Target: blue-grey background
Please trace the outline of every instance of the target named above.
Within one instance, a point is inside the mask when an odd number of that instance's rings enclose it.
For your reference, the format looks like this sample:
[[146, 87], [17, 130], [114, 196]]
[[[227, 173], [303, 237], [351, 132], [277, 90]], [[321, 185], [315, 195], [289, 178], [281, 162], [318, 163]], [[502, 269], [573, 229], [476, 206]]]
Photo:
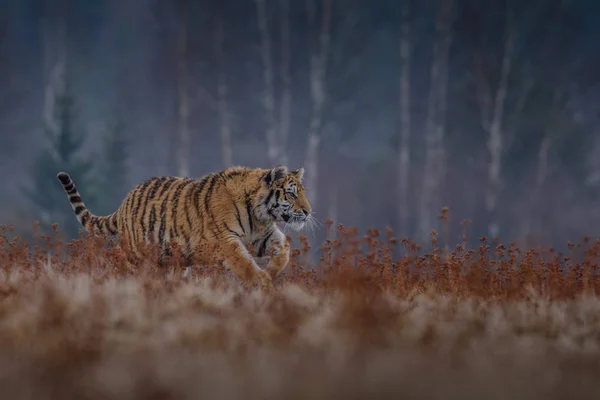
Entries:
[[[305, 167], [316, 218], [365, 228], [391, 226], [397, 234], [421, 241], [431, 229], [440, 229], [438, 216], [442, 205], [451, 207], [450, 244], [460, 241], [460, 219], [471, 219], [470, 237], [474, 244], [481, 235], [498, 235], [503, 243], [516, 239], [555, 245], [599, 233], [600, 128], [600, 3], [593, 0], [420, 0], [197, 0], [1, 0], [0, 5], [0, 165], [3, 180], [0, 201], [0, 222], [13, 225], [27, 238], [35, 218], [45, 226], [55, 221], [72, 236], [78, 231], [76, 221], [55, 175], [61, 169], [71, 173], [91, 211], [102, 215], [115, 209], [128, 189], [150, 176], [165, 174], [199, 176], [231, 164], [268, 167], [284, 162], [291, 168]], [[317, 247], [324, 237], [323, 228], [310, 236]]]

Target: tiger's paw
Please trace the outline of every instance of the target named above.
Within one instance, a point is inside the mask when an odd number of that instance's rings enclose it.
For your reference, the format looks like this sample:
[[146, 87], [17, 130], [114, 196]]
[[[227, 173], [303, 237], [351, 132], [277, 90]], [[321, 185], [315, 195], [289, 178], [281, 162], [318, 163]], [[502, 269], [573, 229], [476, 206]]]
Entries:
[[270, 274], [264, 270], [260, 269], [259, 268], [256, 272], [256, 281], [261, 289], [268, 292], [275, 289], [273, 282], [273, 281]]

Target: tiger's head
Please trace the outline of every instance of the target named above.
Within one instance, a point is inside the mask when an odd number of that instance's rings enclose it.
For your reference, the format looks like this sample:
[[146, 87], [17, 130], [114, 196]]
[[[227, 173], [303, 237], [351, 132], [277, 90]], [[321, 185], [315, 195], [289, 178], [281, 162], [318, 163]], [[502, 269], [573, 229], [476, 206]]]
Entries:
[[302, 168], [293, 171], [289, 171], [285, 166], [277, 166], [266, 173], [263, 179], [265, 187], [267, 190], [264, 199], [261, 203], [263, 205], [262, 214], [271, 220], [277, 222], [284, 222], [293, 229], [297, 231], [301, 230], [311, 219], [311, 207], [306, 195], [305, 189], [302, 184], [304, 169]]

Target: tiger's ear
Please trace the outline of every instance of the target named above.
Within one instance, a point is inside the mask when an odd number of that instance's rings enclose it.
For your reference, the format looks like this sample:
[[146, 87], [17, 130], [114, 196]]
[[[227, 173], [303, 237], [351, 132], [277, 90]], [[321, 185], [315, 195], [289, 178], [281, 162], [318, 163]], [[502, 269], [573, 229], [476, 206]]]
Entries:
[[270, 174], [268, 176], [269, 183], [273, 183], [278, 181], [284, 178], [288, 173], [288, 168], [282, 165], [279, 165], [271, 170]]
[[292, 175], [301, 182], [303, 181], [304, 172], [304, 168], [300, 168], [289, 173]]

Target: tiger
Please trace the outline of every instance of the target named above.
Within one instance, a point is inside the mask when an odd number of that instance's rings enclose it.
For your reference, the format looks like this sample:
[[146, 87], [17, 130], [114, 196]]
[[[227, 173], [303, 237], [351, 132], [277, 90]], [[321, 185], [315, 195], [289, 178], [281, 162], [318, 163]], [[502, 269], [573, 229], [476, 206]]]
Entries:
[[[281, 222], [299, 232], [312, 218], [312, 210], [303, 184], [304, 168], [289, 171], [283, 164], [270, 169], [235, 166], [207, 174], [197, 179], [187, 177], [165, 176], [156, 176], [143, 181], [128, 192], [115, 212], [106, 216], [96, 216], [89, 211], [69, 174], [65, 172], [58, 172], [57, 178], [65, 191], [77, 220], [87, 233], [124, 237], [129, 244], [135, 259], [141, 257], [138, 249], [143, 243], [160, 245], [160, 263], [164, 265], [168, 251], [168, 243], [173, 239], [181, 248], [185, 258], [186, 271], [201, 263], [197, 249], [199, 245], [213, 249], [216, 259], [242, 281], [249, 284], [256, 284], [267, 289], [273, 289], [273, 280], [285, 269], [290, 259], [290, 242], [276, 223]], [[260, 268], [255, 258], [268, 260], [264, 269]]]

